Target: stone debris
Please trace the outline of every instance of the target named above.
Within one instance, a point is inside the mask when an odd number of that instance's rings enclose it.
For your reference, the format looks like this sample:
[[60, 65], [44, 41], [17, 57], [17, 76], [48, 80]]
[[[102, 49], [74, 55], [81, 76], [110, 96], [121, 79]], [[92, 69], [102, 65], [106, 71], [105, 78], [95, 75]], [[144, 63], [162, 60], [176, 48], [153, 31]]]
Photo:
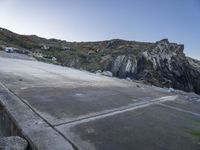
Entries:
[[113, 77], [112, 72], [108, 71], [103, 71], [101, 74], [105, 76], [112, 77], [112, 75]]
[[170, 89], [169, 87], [168, 92], [173, 93], [175, 93], [175, 89], [171, 88]]
[[112, 77], [113, 76], [112, 72], [108, 71], [104, 71], [98, 70], [95, 72], [95, 74], [100, 75], [109, 76], [107, 77]]

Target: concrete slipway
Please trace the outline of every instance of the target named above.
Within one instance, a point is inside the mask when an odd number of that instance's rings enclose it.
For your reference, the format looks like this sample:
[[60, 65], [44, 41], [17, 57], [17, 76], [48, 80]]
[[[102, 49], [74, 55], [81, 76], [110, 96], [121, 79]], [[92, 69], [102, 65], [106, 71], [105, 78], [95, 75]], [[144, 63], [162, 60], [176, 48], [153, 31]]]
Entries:
[[19, 56], [16, 54], [6, 54], [1, 51], [0, 58], [0, 102], [2, 106], [8, 114], [18, 130], [18, 134], [26, 138], [30, 144], [30, 148], [41, 150], [71, 150], [73, 149], [86, 150], [177, 150], [200, 149], [200, 96], [190, 93], [181, 92], [169, 93], [167, 89], [163, 89], [118, 79], [106, 77], [65, 67], [48, 64], [36, 61], [25, 56]]

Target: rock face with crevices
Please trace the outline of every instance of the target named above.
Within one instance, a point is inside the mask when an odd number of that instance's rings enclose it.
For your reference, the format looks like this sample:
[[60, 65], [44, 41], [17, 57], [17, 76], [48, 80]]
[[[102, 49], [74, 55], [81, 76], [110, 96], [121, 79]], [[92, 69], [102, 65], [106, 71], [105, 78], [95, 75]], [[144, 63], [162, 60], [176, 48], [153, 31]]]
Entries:
[[185, 56], [184, 51], [184, 45], [169, 42], [167, 38], [154, 43], [130, 41], [127, 41], [118, 39], [94, 42], [69, 42], [53, 39], [46, 39], [38, 37], [34, 35], [29, 36], [19, 35], [5, 29], [0, 29], [0, 43], [1, 47], [12, 46], [19, 48], [27, 49], [39, 60], [51, 62], [53, 61], [48, 58], [53, 58], [57, 59], [53, 63], [85, 70], [92, 72], [97, 72], [101, 74], [109, 73], [109, 76], [124, 78], [141, 81], [141, 82], [161, 87], [174, 88], [190, 92], [194, 92], [200, 94], [200, 63], [199, 61]]
[[183, 52], [185, 46], [172, 43], [168, 43], [170, 42], [166, 39], [154, 43], [154, 47], [145, 50], [141, 52], [137, 55], [131, 54], [125, 55], [127, 54], [119, 55], [113, 59], [110, 66], [106, 69], [112, 71], [113, 75], [122, 78], [126, 78], [128, 77], [132, 79], [139, 80], [143, 81], [143, 82], [162, 87], [171, 87], [182, 90], [187, 91], [193, 91], [200, 94], [200, 74], [198, 62], [193, 59], [188, 60], [188, 59]]

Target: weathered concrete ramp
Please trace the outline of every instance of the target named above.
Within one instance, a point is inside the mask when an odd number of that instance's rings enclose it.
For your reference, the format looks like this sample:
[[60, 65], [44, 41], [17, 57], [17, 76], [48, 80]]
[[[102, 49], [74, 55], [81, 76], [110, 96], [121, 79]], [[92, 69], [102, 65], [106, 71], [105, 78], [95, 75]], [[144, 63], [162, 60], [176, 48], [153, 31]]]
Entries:
[[21, 130], [34, 149], [57, 149], [104, 150], [158, 150], [162, 149], [171, 150], [177, 150], [200, 149], [200, 97], [194, 94], [181, 92], [171, 93], [164, 89], [153, 87], [114, 78], [110, 78], [73, 69], [30, 60], [16, 59], [4, 57], [0, 57], [0, 101]]

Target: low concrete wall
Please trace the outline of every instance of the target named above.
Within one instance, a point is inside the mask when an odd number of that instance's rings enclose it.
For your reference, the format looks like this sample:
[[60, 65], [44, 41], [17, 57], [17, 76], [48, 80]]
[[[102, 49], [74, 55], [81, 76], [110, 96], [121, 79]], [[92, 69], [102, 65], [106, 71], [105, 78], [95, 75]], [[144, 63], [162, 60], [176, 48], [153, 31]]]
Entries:
[[44, 120], [37, 114], [24, 102], [14, 94], [5, 86], [1, 83], [0, 84], [0, 127], [2, 131], [0, 134], [3, 136], [11, 136], [15, 135], [23, 137], [29, 142], [29, 148], [27, 149], [36, 150], [74, 150], [74, 149], [70, 143], [56, 130], [47, 122]]
[[[23, 139], [24, 137], [21, 133], [20, 131], [15, 124], [14, 121], [13, 122], [10, 116], [9, 116], [4, 107], [0, 104], [0, 138], [3, 137], [18, 136], [22, 137]], [[27, 150], [31, 150], [30, 146], [29, 148], [28, 146]]]
[[10, 117], [7, 113], [3, 107], [3, 106], [0, 105], [0, 137], [13, 136], [21, 136], [22, 134], [20, 132], [17, 128], [13, 121], [12, 121]]

